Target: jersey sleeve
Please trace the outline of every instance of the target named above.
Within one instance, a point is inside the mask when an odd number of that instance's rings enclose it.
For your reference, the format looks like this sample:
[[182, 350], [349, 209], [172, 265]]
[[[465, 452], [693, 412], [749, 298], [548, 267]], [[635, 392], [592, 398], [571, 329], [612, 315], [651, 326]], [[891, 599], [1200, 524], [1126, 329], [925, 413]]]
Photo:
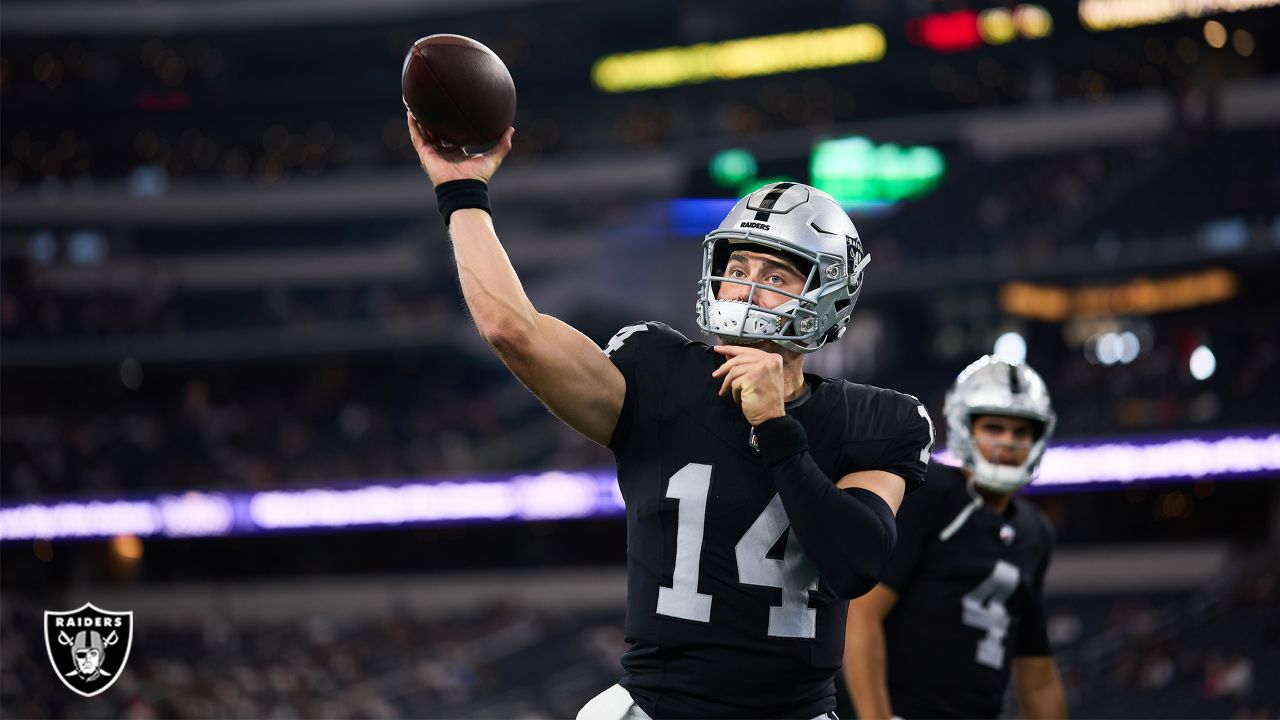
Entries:
[[942, 510], [942, 488], [926, 485], [924, 490], [910, 495], [905, 498], [896, 516], [897, 534], [897, 543], [880, 576], [880, 582], [899, 593], [904, 591], [914, 571], [933, 539], [937, 538]]
[[[934, 438], [933, 423], [925, 407], [914, 397], [890, 391], [881, 391], [881, 395], [871, 407], [882, 418], [867, 429], [875, 439], [849, 438], [845, 445], [848, 465], [841, 470], [841, 475], [860, 470], [884, 470], [900, 477], [905, 481], [907, 491], [912, 492], [924, 482]], [[869, 408], [855, 405], [852, 412], [867, 412]]]
[[907, 411], [907, 417], [901, 434], [885, 445], [884, 453], [879, 463], [881, 469], [902, 477], [906, 482], [908, 492], [914, 490], [923, 483], [929, 463], [934, 437], [932, 421], [925, 407], [914, 399], [904, 395], [912, 402], [913, 407]]
[[1047, 620], [1044, 602], [1044, 581], [1051, 558], [1054, 541], [1053, 530], [1047, 519], [1033, 506], [1027, 505], [1035, 513], [1043, 535], [1043, 552], [1030, 588], [1032, 596], [1027, 611], [1019, 626], [1015, 643], [1015, 655], [1020, 657], [1029, 656], [1047, 656], [1053, 654], [1047, 631]]
[[626, 385], [623, 406], [608, 447], [616, 453], [625, 445], [636, 424], [638, 414], [641, 410], [641, 396], [647, 378], [653, 377], [664, 369], [664, 357], [663, 348], [686, 342], [684, 337], [663, 323], [651, 322], [641, 322], [622, 327], [602, 349], [623, 375]]

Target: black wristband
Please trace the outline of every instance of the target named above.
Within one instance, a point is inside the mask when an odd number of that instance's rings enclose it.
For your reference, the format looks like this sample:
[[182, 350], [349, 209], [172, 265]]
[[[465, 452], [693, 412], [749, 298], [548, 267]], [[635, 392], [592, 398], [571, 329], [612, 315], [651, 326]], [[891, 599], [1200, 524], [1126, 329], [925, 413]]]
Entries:
[[760, 455], [767, 465], [772, 466], [809, 449], [806, 432], [801, 424], [792, 417], [786, 415], [766, 421], [756, 427], [754, 431], [760, 450]]
[[471, 179], [464, 179], [445, 182], [435, 186], [438, 209], [446, 225], [449, 226], [452, 213], [457, 210], [472, 208], [481, 209], [492, 216], [487, 186], [483, 181]]

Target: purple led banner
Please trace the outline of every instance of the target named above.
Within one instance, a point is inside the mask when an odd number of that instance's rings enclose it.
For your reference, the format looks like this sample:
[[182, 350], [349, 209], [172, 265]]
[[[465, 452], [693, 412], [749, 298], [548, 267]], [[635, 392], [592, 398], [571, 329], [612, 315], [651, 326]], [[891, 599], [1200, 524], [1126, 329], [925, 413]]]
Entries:
[[285, 531], [457, 523], [514, 522], [604, 517], [624, 512], [613, 471], [550, 471], [482, 480], [472, 479], [371, 485], [347, 488], [322, 488], [246, 493], [194, 492], [137, 499], [47, 502], [0, 506], [0, 540], [99, 538], [125, 534], [147, 537], [205, 537]]
[[[0, 505], [0, 540], [101, 538], [124, 534], [145, 537], [211, 537], [242, 534], [457, 523], [516, 522], [619, 516], [624, 510], [613, 469], [580, 471], [553, 471], [484, 478], [458, 478], [249, 493], [194, 492], [116, 499], [49, 501]], [[1140, 482], [1206, 478], [1221, 480], [1280, 474], [1280, 429], [1108, 440], [1088, 443], [1067, 443], [1048, 449], [1032, 491], [1049, 492]], [[949, 454], [941, 451], [934, 460], [950, 461]]]

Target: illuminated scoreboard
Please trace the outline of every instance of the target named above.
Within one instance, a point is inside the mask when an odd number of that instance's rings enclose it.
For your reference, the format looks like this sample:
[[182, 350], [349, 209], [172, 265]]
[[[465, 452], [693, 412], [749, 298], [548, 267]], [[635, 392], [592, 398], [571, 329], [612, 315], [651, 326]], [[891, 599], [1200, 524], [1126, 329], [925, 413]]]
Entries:
[[795, 153], [780, 157], [762, 157], [752, 149], [740, 147], [724, 149], [712, 155], [705, 165], [695, 169], [690, 182], [690, 195], [695, 198], [728, 200], [741, 197], [767, 183], [789, 181], [810, 184], [832, 195], [853, 214], [873, 214], [887, 212], [897, 203], [927, 194], [942, 182], [946, 171], [946, 159], [941, 149], [927, 145], [902, 145], [890, 142], [878, 143], [866, 136], [816, 139], [807, 154]]
[[691, 168], [685, 197], [671, 201], [670, 214], [674, 230], [681, 235], [701, 235], [717, 225], [737, 200], [764, 185], [775, 182], [801, 182], [831, 193], [854, 218], [886, 215], [895, 211], [901, 202], [927, 195], [945, 179], [947, 163], [945, 153], [939, 147], [879, 142], [860, 136], [815, 139], [807, 152], [799, 151], [779, 155], [744, 147], [727, 148], [714, 153], [703, 163]]

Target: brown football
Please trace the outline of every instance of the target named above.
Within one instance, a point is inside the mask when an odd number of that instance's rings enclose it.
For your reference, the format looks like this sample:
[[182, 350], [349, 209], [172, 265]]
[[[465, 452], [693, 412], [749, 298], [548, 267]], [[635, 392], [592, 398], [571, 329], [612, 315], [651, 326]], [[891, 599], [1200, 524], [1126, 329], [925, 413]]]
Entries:
[[515, 119], [516, 93], [512, 77], [501, 59], [486, 46], [470, 38], [451, 34], [435, 34], [420, 39], [413, 44], [405, 58], [402, 70], [402, 101], [430, 140], [438, 144], [458, 146], [470, 152], [480, 152], [496, 143]]

